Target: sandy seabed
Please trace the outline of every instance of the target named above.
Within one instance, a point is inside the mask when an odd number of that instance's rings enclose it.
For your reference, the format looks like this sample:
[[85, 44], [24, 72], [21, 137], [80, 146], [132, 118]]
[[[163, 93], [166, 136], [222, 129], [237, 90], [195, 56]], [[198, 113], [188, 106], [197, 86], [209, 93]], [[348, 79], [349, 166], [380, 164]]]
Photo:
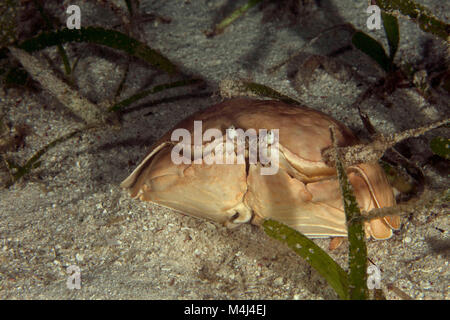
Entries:
[[[171, 210], [132, 199], [118, 185], [131, 172], [155, 141], [182, 118], [222, 100], [217, 94], [219, 83], [226, 78], [251, 80], [271, 87], [330, 115], [343, 122], [364, 138], [368, 136], [355, 109], [348, 108], [367, 84], [383, 75], [374, 62], [353, 48], [337, 57], [365, 79], [360, 81], [352, 77], [337, 79], [323, 70], [316, 71], [307, 89], [295, 75], [303, 57], [313, 54], [327, 54], [349, 43], [348, 34], [341, 30], [329, 33], [311, 44], [311, 39], [327, 28], [348, 22], [386, 43], [384, 31], [366, 31], [365, 1], [320, 1], [321, 5], [306, 1], [305, 13], [297, 24], [254, 8], [218, 36], [209, 39], [203, 33], [244, 1], [167, 1], [141, 1], [141, 12], [168, 18], [139, 23], [139, 38], [168, 57], [188, 73], [200, 75], [207, 83], [203, 91], [189, 87], [169, 90], [141, 101], [124, 114], [120, 128], [108, 128], [76, 137], [58, 145], [43, 156], [40, 166], [24, 179], [0, 192], [0, 299], [336, 299], [337, 295], [307, 263], [284, 246], [267, 237], [258, 227], [247, 225], [231, 230], [215, 223], [182, 215]], [[412, 217], [403, 219], [401, 229], [389, 241], [368, 241], [369, 258], [382, 270], [382, 287], [388, 299], [403, 298], [387, 287], [393, 285], [414, 299], [448, 299], [449, 218], [445, 212], [423, 210]], [[27, 124], [31, 130], [25, 141], [25, 148], [7, 154], [18, 163], [23, 163], [50, 141], [70, 131], [80, 123], [47, 93], [2, 88], [0, 96], [1, 111], [12, 125]], [[117, 52], [87, 44], [66, 45], [69, 57], [81, 56], [73, 76], [81, 93], [96, 103], [112, 97], [124, 73], [127, 59]], [[412, 88], [398, 89], [387, 98], [393, 107], [387, 108], [378, 98], [367, 99], [361, 106], [379, 132], [391, 133], [429, 123], [448, 115], [445, 103], [430, 104]], [[415, 24], [400, 18], [401, 39], [396, 62], [435, 63], [448, 48], [438, 39], [421, 31]], [[170, 78], [133, 58], [121, 98], [125, 98], [144, 88], [167, 82]], [[82, 8], [82, 26], [99, 25], [109, 29], [122, 23], [111, 11], [91, 1], [69, 1]], [[430, 156], [429, 141], [444, 130], [440, 129], [408, 143], [415, 154], [412, 159], [420, 164]], [[67, 266], [78, 265], [81, 271], [81, 290], [67, 289]], [[448, 22], [449, 3], [437, 0], [424, 2], [440, 19]], [[434, 186], [448, 185], [448, 179], [436, 173], [433, 167], [424, 165], [423, 170]], [[346, 266], [346, 243], [331, 254], [341, 265]], [[35, 54], [43, 60], [43, 53], [60, 63], [55, 47]], [[60, 6], [47, 8], [64, 24], [65, 14]], [[272, 72], [271, 68], [291, 56], [295, 56], [290, 62]], [[322, 239], [316, 242], [326, 250], [329, 240]]]

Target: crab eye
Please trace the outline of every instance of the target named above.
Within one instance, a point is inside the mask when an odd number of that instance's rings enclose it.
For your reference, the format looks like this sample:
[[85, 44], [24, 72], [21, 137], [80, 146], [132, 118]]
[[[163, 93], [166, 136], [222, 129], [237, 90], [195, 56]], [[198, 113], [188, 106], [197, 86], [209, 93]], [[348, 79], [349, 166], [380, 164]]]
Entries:
[[272, 130], [269, 130], [266, 137], [267, 141], [268, 146], [269, 145], [274, 143], [274, 138], [275, 140], [274, 134]]
[[270, 145], [274, 143], [275, 139], [275, 137], [273, 132], [271, 129], [267, 131], [266, 135], [262, 137], [260, 141], [263, 142], [267, 143], [267, 145]]
[[236, 130], [234, 126], [235, 125], [232, 125], [226, 130], [228, 138], [232, 140], [235, 138], [236, 138], [237, 134]]

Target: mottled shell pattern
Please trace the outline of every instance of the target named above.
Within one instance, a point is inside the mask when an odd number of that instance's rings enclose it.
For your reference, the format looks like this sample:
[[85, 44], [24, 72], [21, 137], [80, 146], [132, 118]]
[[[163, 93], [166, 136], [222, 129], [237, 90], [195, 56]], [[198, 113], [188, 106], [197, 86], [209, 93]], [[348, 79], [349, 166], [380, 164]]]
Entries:
[[[290, 105], [277, 101], [242, 99], [232, 99], [196, 113], [181, 122], [160, 139], [129, 177], [122, 182], [121, 186], [129, 190], [132, 197], [162, 205], [192, 216], [206, 218], [230, 226], [248, 223], [260, 224], [265, 218], [271, 218], [281, 222], [312, 238], [347, 236], [347, 231], [343, 204], [335, 169], [327, 165], [322, 158], [322, 151], [331, 146], [329, 126], [335, 124], [338, 146], [354, 145], [359, 141], [347, 127], [325, 114], [306, 107]], [[262, 164], [258, 163], [230, 164], [174, 164], [170, 157], [174, 143], [171, 139], [172, 132], [178, 128], [184, 128], [193, 134], [195, 120], [202, 121], [203, 130], [216, 127], [226, 135], [226, 128], [256, 129], [279, 129], [279, 171], [273, 175], [262, 175], [259, 170]], [[395, 202], [393, 192], [381, 167], [375, 163], [365, 163], [348, 167], [347, 172], [360, 208], [367, 211], [376, 208], [393, 206]], [[365, 223], [366, 235], [378, 239], [391, 238], [394, 229], [399, 229], [399, 216], [378, 218]]]

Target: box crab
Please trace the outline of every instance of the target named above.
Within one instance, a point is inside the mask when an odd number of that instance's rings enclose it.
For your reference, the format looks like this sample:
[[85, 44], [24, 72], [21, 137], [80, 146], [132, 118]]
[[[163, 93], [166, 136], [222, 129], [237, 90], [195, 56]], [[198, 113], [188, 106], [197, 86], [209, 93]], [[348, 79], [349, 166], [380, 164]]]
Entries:
[[[182, 121], [160, 139], [152, 148], [150, 152], [131, 174], [120, 185], [129, 190], [132, 197], [162, 205], [192, 216], [207, 218], [231, 227], [246, 223], [260, 224], [265, 218], [275, 219], [312, 238], [325, 237], [345, 237], [347, 233], [345, 215], [335, 168], [326, 164], [322, 157], [322, 151], [331, 146], [329, 126], [335, 124], [338, 146], [354, 145], [359, 141], [349, 129], [329, 116], [310, 108], [290, 105], [277, 101], [242, 99], [232, 99], [196, 113]], [[171, 136], [175, 129], [182, 127], [193, 134], [194, 120], [202, 121], [203, 129], [215, 128], [223, 132], [230, 128], [279, 130], [278, 157], [278, 169], [275, 174], [262, 175], [259, 171], [264, 165], [259, 162], [251, 164], [248, 160], [248, 148], [244, 163], [225, 164], [187, 163], [175, 164], [170, 157], [174, 146]], [[396, 203], [393, 192], [381, 167], [375, 163], [363, 163], [347, 167], [348, 176], [361, 209], [368, 211], [374, 208], [392, 206]], [[399, 226], [399, 216], [386, 216], [365, 222], [366, 235], [375, 239], [388, 239]], [[207, 148], [208, 142], [203, 144], [203, 148]]]

